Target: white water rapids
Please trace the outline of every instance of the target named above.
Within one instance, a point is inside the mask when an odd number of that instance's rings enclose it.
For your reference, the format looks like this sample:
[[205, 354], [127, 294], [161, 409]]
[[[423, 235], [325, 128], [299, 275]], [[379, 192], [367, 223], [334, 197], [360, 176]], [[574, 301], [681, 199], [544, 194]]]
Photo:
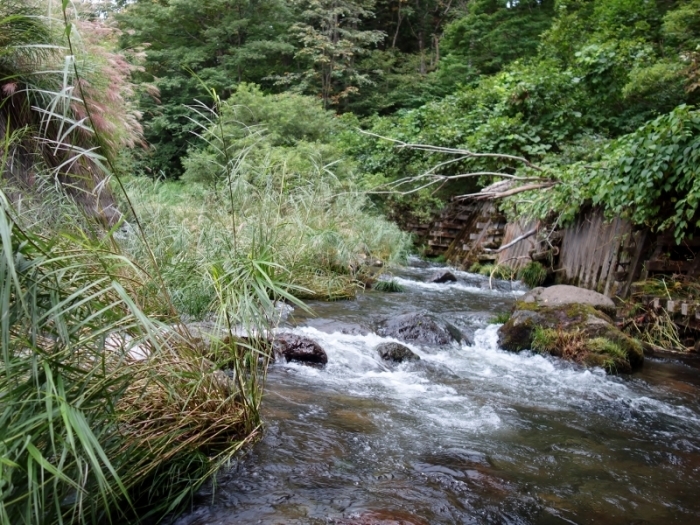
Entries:
[[[630, 377], [617, 377], [528, 352], [513, 354], [497, 348], [497, 326], [485, 322], [497, 312], [507, 310], [524, 288], [501, 282], [491, 291], [487, 279], [458, 271], [459, 282], [440, 285], [424, 282], [433, 269], [410, 269], [396, 279], [407, 291], [395, 294], [368, 293], [352, 302], [313, 304], [320, 318], [297, 318], [297, 325], [282, 329], [316, 340], [328, 353], [328, 364], [320, 369], [293, 363], [275, 364], [270, 370], [264, 416], [269, 426], [264, 438], [220, 480], [220, 486], [211, 498], [204, 496], [192, 513], [176, 522], [180, 525], [270, 523], [436, 524], [487, 523], [539, 524], [700, 523], [700, 375], [697, 367], [671, 360], [648, 360], [643, 372]], [[435, 348], [407, 344], [421, 359], [417, 362], [389, 366], [378, 357], [375, 346], [394, 339], [381, 337], [372, 330], [377, 320], [421, 308], [466, 330], [476, 328], [473, 345], [456, 344]]]

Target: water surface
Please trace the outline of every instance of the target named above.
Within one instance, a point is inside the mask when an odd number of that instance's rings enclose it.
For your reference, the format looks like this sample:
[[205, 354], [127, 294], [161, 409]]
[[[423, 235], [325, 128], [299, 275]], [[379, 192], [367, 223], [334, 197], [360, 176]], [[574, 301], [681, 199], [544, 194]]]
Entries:
[[[486, 324], [496, 313], [509, 309], [524, 287], [494, 281], [459, 271], [457, 283], [434, 285], [425, 282], [434, 270], [411, 268], [396, 276], [406, 291], [400, 294], [365, 293], [355, 301], [312, 304], [319, 317], [296, 316], [288, 329], [316, 340], [328, 351], [329, 363], [323, 370], [290, 363], [271, 366], [263, 413], [267, 426], [264, 438], [220, 478], [215, 494], [201, 496], [199, 505], [176, 525], [309, 524], [629, 524], [700, 524], [700, 374], [693, 363], [651, 358], [634, 376], [618, 377], [525, 352], [517, 355], [497, 348], [496, 326]], [[379, 360], [373, 348], [389, 340], [372, 332], [380, 319], [419, 309], [426, 310], [476, 335], [474, 344], [433, 348], [409, 345], [422, 359], [416, 363], [388, 366]]]

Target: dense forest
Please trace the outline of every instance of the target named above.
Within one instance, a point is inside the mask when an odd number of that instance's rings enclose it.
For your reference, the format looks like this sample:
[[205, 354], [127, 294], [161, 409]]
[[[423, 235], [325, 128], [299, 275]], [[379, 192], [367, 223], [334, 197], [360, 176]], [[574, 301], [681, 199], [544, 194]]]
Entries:
[[[700, 0], [117, 0], [109, 1], [3, 0], [0, 4], [0, 238], [1, 369], [0, 380], [0, 524], [91, 523], [104, 519], [158, 518], [181, 509], [207, 478], [260, 433], [259, 409], [269, 352], [267, 337], [283, 300], [303, 310], [305, 299], [348, 299], [374, 282], [377, 265], [400, 261], [416, 247], [402, 227], [431, 218], [452, 199], [478, 192], [497, 181], [509, 180], [499, 204], [512, 217], [537, 217], [563, 226], [589, 205], [655, 230], [672, 232], [679, 243], [700, 224]], [[186, 325], [204, 318], [229, 331], [202, 354], [202, 339]], [[230, 338], [235, 327], [245, 327], [251, 338]], [[156, 357], [139, 361], [139, 351]]]
[[[251, 106], [254, 92], [259, 101], [242, 124], [269, 127], [266, 107], [279, 93], [306, 95], [339, 117], [335, 132], [323, 136], [352, 165], [353, 181], [369, 190], [409, 178], [393, 195], [378, 201], [390, 217], [427, 216], [448, 197], [478, 189], [496, 178], [460, 178], [409, 196], [400, 195], [416, 189], [415, 179], [447, 159], [438, 153], [424, 154], [356, 131], [360, 129], [398, 141], [522, 157], [543, 169], [536, 175], [557, 181], [558, 188], [542, 202], [529, 195], [519, 200], [536, 200], [524, 211], [541, 215], [556, 211], [569, 218], [586, 202], [602, 203], [611, 214], [620, 214], [629, 202], [639, 204], [628, 211], [636, 222], [675, 228], [679, 237], [695, 213], [695, 188], [692, 175], [697, 172], [697, 118], [692, 107], [698, 100], [698, 6], [697, 2], [541, 1], [504, 2], [487, 0], [464, 2], [203, 2], [196, 11], [176, 2], [133, 2], [116, 12], [122, 49], [145, 53], [140, 72], [133, 78], [142, 89], [138, 104], [144, 115], [145, 137], [151, 149], [139, 157], [140, 169], [154, 177], [194, 179], [211, 177], [196, 168], [203, 145], [192, 139], [191, 130], [196, 124], [186, 108], [195, 98], [211, 106], [210, 90], [232, 105]], [[520, 166], [498, 157], [472, 158], [452, 161], [433, 174], [447, 177], [484, 172], [515, 174]], [[620, 162], [654, 138], [654, 148], [671, 147], [662, 138], [678, 125], [685, 128], [685, 141], [665, 156], [653, 155], [655, 160]], [[287, 146], [298, 139], [301, 130], [269, 130]], [[321, 142], [318, 137], [304, 134], [304, 142]], [[147, 93], [149, 85], [159, 93], [157, 99]], [[676, 205], [659, 210], [660, 203]]]

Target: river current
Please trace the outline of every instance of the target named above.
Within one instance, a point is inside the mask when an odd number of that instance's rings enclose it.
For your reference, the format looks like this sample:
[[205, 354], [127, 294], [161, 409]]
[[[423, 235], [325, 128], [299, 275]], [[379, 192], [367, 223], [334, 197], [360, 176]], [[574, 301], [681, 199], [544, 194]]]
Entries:
[[[458, 271], [456, 284], [427, 284], [435, 268], [407, 268], [396, 275], [405, 293], [366, 292], [353, 301], [311, 304], [317, 316], [296, 315], [281, 329], [314, 338], [328, 353], [328, 365], [322, 369], [291, 363], [275, 363], [269, 370], [263, 416], [266, 426], [264, 437], [219, 478], [215, 491], [201, 493], [196, 507], [176, 525], [314, 524], [644, 524], [700, 524], [700, 370], [694, 362], [665, 358], [648, 358], [642, 371], [620, 378], [528, 352], [514, 354], [498, 349], [496, 326], [487, 323], [496, 313], [508, 310], [524, 287]], [[435, 348], [408, 345], [422, 360], [391, 367], [381, 361], [373, 350], [377, 344], [393, 340], [375, 335], [373, 327], [384, 318], [421, 309], [475, 334], [474, 343]]]

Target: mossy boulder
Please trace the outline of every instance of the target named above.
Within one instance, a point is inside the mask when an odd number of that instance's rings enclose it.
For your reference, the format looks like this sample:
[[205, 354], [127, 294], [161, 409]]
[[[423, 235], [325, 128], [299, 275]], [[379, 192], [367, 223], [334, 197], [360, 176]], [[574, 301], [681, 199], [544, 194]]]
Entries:
[[552, 296], [535, 289], [533, 294], [528, 294], [516, 303], [514, 312], [509, 320], [499, 329], [499, 344], [504, 350], [517, 351], [529, 349], [577, 362], [586, 366], [600, 366], [612, 373], [627, 373], [643, 365], [644, 357], [642, 345], [615, 327], [608, 313], [615, 313], [609, 309], [612, 302], [603, 301], [589, 294], [580, 294], [588, 299], [581, 303], [576, 303], [571, 300], [552, 300]]

